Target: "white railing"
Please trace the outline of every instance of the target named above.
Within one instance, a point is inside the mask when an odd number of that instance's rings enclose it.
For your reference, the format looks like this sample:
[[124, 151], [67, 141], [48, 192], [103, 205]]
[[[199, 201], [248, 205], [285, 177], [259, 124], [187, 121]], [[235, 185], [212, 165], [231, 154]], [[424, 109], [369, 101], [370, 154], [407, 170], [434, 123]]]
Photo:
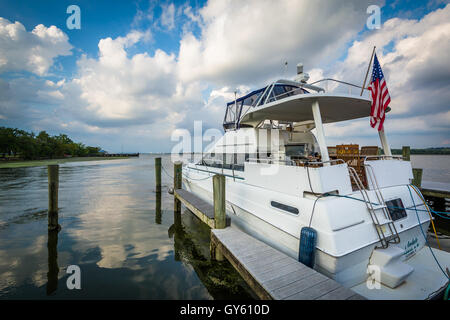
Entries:
[[260, 163], [275, 164], [279, 163], [278, 164], [282, 163], [289, 166], [298, 166], [298, 162], [300, 163], [305, 166], [319, 166], [328, 163], [332, 164], [333, 163], [344, 163], [346, 162], [341, 159], [336, 159], [325, 161], [310, 161], [306, 159], [304, 160], [297, 160], [299, 161], [297, 162], [293, 160], [284, 160], [276, 159], [264, 158], [260, 159], [256, 158], [249, 158], [246, 162]]
[[369, 155], [371, 156], [366, 156], [364, 159], [364, 161], [369, 160], [403, 160], [403, 156], [397, 155]]
[[[348, 95], [355, 94], [360, 95], [362, 87], [351, 83], [335, 79], [329, 78], [325, 78], [320, 80], [319, 80], [312, 83], [310, 84], [312, 85], [323, 82], [325, 82], [324, 87], [325, 85], [325, 91], [327, 92], [334, 91], [332, 92], [344, 91], [344, 92], [350, 94]], [[333, 82], [333, 85], [330, 86], [329, 82]], [[368, 91], [368, 87], [363, 89]], [[343, 90], [339, 89], [344, 88]], [[352, 91], [353, 88], [353, 93]]]

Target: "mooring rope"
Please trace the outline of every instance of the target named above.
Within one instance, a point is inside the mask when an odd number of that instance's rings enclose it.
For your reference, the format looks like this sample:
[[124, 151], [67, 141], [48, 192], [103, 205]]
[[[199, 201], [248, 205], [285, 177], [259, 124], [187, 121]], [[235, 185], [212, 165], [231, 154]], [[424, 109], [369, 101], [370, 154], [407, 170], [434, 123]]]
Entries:
[[[212, 175], [210, 175], [207, 177], [199, 179], [197, 179], [190, 177], [183, 173], [181, 174], [186, 178], [196, 181], [200, 181], [208, 179], [212, 177]], [[167, 173], [167, 172], [162, 164], [161, 163], [162, 170], [163, 168], [164, 173], [172, 179], [174, 179], [172, 178], [174, 177]]]

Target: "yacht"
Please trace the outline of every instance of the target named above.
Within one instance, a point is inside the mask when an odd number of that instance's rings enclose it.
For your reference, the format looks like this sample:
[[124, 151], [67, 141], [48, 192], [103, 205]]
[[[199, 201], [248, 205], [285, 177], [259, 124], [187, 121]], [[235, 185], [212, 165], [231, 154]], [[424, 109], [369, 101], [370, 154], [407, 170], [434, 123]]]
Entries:
[[450, 264], [450, 253], [427, 247], [426, 233], [433, 218], [419, 190], [411, 184], [413, 177], [411, 163], [397, 156], [392, 156], [385, 130], [379, 132], [382, 155], [378, 146], [359, 146], [354, 144], [327, 146], [323, 124], [370, 117], [371, 101], [358, 86], [335, 80], [340, 85], [359, 90], [361, 94], [329, 92], [316, 84], [308, 84], [308, 75], [304, 73], [302, 65], [298, 65], [295, 80], [277, 80], [230, 102], [226, 106], [223, 126], [225, 133], [209, 150], [205, 150], [200, 160], [183, 165], [183, 183], [185, 188], [203, 199], [212, 203], [213, 190], [212, 175], [221, 174], [226, 177], [226, 208], [232, 225], [292, 257], [298, 260], [302, 253], [300, 249], [301, 230], [306, 227], [314, 229], [317, 236], [313, 253], [314, 269], [369, 299], [432, 299], [441, 294], [448, 284], [448, 268]]

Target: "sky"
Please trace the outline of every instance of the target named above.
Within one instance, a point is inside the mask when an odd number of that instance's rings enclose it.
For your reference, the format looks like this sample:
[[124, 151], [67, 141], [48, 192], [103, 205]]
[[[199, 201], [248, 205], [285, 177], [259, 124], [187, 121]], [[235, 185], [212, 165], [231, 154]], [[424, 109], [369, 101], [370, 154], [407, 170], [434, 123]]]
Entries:
[[[164, 1], [138, 0], [130, 1], [0, 0], [0, 126], [15, 127], [37, 133], [43, 129], [51, 134], [67, 134], [75, 141], [102, 148], [110, 152], [170, 152], [176, 141], [172, 138], [184, 130], [193, 131], [195, 121], [202, 121], [203, 132], [211, 128], [221, 129], [226, 102], [233, 100], [235, 91], [242, 95], [280, 78], [293, 79], [297, 63], [302, 62], [311, 82], [324, 78], [332, 78], [362, 85], [374, 45], [385, 76], [391, 99], [391, 111], [386, 115], [385, 128], [391, 147], [450, 147], [450, 1], [374, 0], [258, 0]], [[377, 131], [371, 128], [368, 118], [325, 125], [327, 144], [356, 143], [363, 145], [380, 145]], [[66, 11], [71, 4], [80, 7], [80, 29], [69, 29], [66, 21], [72, 15]], [[366, 12], [370, 4], [380, 7], [380, 25], [378, 29], [369, 29], [366, 22], [373, 12]], [[327, 89], [337, 92], [344, 89], [330, 85]]]

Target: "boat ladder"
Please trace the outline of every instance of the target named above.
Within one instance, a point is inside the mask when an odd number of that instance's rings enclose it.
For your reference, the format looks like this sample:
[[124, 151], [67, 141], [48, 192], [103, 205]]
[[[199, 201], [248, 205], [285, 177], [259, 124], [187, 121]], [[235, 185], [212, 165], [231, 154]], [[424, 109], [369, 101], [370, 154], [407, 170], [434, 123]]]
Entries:
[[387, 248], [390, 243], [398, 244], [400, 242], [400, 238], [383, 197], [378, 185], [375, 175], [371, 166], [369, 165], [364, 165], [370, 183], [372, 186], [377, 199], [377, 203], [372, 202], [367, 191], [357, 173], [353, 167], [348, 167], [349, 173], [351, 178], [359, 190], [369, 212], [377, 233], [382, 248]]

